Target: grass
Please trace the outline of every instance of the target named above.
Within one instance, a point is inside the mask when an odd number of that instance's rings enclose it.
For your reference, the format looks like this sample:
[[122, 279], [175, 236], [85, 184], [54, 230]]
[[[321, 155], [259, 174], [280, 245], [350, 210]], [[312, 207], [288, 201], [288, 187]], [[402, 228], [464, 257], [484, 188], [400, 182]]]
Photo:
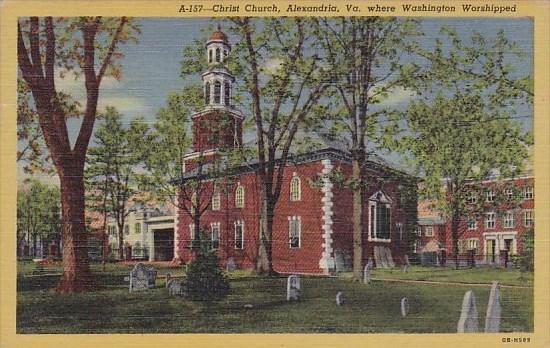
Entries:
[[410, 280], [433, 281], [464, 283], [472, 283], [491, 284], [492, 281], [497, 281], [501, 284], [505, 285], [526, 286], [533, 287], [533, 273], [529, 272], [521, 272], [517, 269], [485, 268], [462, 269], [458, 270], [448, 267], [430, 267], [412, 266], [406, 274], [400, 268], [388, 269], [374, 269], [371, 277], [383, 279], [399, 279]]
[[[414, 284], [374, 281], [368, 286], [342, 278], [302, 277], [303, 299], [293, 304], [286, 301], [286, 277], [260, 278], [246, 272], [240, 271], [231, 274], [231, 292], [227, 298], [217, 303], [197, 303], [178, 297], [170, 297], [161, 279], [157, 281], [158, 288], [145, 292], [129, 293], [127, 283], [122, 280], [131, 266], [109, 265], [107, 272], [100, 272], [101, 266], [94, 268], [98, 282], [104, 286], [102, 290], [90, 293], [64, 295], [56, 294], [51, 290], [58, 280], [58, 276], [27, 277], [29, 269], [22, 265], [18, 278], [17, 333], [262, 333], [324, 333], [333, 332], [360, 333], [375, 332], [408, 333], [455, 332], [463, 295], [470, 287], [451, 285]], [[533, 330], [533, 289], [501, 288], [502, 317], [501, 330], [506, 332], [517, 331], [529, 332]], [[484, 323], [489, 287], [471, 287], [476, 295], [481, 328]], [[410, 313], [403, 319], [400, 314], [400, 301], [401, 297], [409, 297]], [[345, 302], [341, 307], [335, 305], [336, 291], [343, 291]], [[162, 274], [169, 271], [173, 274], [174, 269], [161, 269]]]

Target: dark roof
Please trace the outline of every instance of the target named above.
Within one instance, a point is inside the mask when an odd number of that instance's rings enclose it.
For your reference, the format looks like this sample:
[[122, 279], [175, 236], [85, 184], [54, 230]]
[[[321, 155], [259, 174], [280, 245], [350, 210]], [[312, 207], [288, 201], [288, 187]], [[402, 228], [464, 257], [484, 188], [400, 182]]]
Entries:
[[[286, 165], [288, 166], [328, 159], [351, 163], [351, 157], [347, 152], [330, 147], [301, 154], [289, 154], [287, 160]], [[237, 175], [245, 173], [254, 172], [259, 169], [259, 162], [255, 159], [251, 161], [242, 163], [240, 166], [230, 168], [228, 162], [216, 163], [218, 170], [226, 171], [230, 175]], [[391, 172], [399, 176], [413, 178], [415, 177], [410, 174], [396, 169], [389, 165], [387, 161], [378, 156], [369, 156], [368, 164], [371, 164], [368, 169], [380, 172]], [[210, 161], [202, 165], [201, 171], [203, 179], [207, 179], [217, 176], [213, 174], [214, 166], [214, 161]], [[184, 173], [182, 177], [182, 181], [186, 181], [199, 176], [199, 168], [195, 168]]]

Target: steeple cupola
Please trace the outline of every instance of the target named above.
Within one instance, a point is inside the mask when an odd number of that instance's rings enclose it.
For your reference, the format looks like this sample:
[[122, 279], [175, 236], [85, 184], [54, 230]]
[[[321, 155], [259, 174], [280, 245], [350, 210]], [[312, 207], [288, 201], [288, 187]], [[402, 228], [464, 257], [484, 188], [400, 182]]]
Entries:
[[225, 64], [225, 61], [231, 50], [227, 35], [221, 31], [220, 26], [219, 29], [212, 34], [206, 44], [206, 50], [208, 65], [208, 70], [202, 74], [204, 92], [205, 104], [208, 106], [220, 105], [231, 106], [232, 94], [232, 85], [234, 81], [234, 76], [230, 74]]

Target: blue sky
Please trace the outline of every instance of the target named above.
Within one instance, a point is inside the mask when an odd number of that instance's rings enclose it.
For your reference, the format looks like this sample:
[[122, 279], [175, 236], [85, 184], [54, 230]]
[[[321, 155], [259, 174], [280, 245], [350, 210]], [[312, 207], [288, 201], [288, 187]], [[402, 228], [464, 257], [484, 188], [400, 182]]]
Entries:
[[[216, 20], [197, 18], [193, 19], [173, 18], [138, 18], [142, 31], [137, 44], [128, 44], [122, 47], [125, 57], [123, 61], [123, 77], [119, 82], [110, 77], [103, 80], [100, 94], [100, 109], [108, 105], [115, 106], [124, 116], [126, 122], [137, 116], [143, 116], [148, 122], [153, 122], [156, 111], [164, 104], [169, 93], [181, 89], [185, 83], [179, 75], [183, 47], [191, 43], [193, 39], [202, 36], [201, 30], [213, 24], [218, 24]], [[454, 27], [461, 36], [467, 37], [474, 29], [489, 37], [493, 37], [499, 30], [503, 29], [509, 39], [516, 42], [526, 54], [524, 58], [513, 63], [519, 75], [532, 74], [533, 51], [533, 34], [532, 19], [527, 18], [496, 19], [492, 18], [422, 18], [422, 26], [425, 36], [420, 40], [422, 45], [429, 46], [433, 43], [433, 38], [437, 36], [442, 25]], [[73, 95], [78, 99], [84, 97], [83, 82], [65, 78], [57, 81], [58, 88]], [[405, 107], [410, 97], [409, 92], [397, 91], [387, 102]], [[78, 131], [80, 121], [72, 119], [69, 124], [69, 133], [74, 136]], [[532, 109], [524, 107], [517, 110], [523, 116], [532, 115]], [[521, 118], [526, 129], [531, 129], [532, 118]], [[197, 77], [196, 83], [200, 83], [200, 77]]]

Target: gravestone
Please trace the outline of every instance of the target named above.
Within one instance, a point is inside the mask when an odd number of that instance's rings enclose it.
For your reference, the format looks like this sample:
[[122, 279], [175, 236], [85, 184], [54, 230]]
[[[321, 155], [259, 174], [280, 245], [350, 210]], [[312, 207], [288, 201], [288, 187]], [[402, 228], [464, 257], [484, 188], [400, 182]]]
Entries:
[[500, 292], [500, 288], [499, 283], [495, 281], [492, 283], [489, 300], [487, 308], [485, 323], [485, 332], [489, 332], [494, 333], [499, 332], [500, 326], [501, 315]]
[[287, 301], [298, 300], [299, 300], [301, 293], [300, 279], [298, 275], [292, 275], [288, 277], [287, 282]]
[[344, 254], [342, 250], [335, 250], [335, 268], [337, 273], [343, 272], [345, 268], [345, 261]]
[[410, 262], [407, 254], [405, 254], [404, 258], [404, 262], [403, 271], [404, 273], [408, 273], [410, 266]]
[[168, 284], [171, 279], [171, 275], [172, 274], [168, 273], [166, 275], [166, 283], [165, 283], [167, 288], [168, 288]]
[[383, 264], [383, 262], [379, 246], [374, 246], [374, 258], [376, 265], [377, 268], [385, 268], [385, 264]]
[[344, 302], [344, 299], [343, 294], [340, 290], [338, 293], [337, 291], [336, 298], [336, 303], [338, 306], [342, 306]]
[[463, 333], [478, 332], [478, 314], [476, 305], [476, 301], [474, 293], [470, 290], [465, 293], [463, 300], [460, 317], [458, 322], [457, 329], [457, 333]]
[[363, 275], [363, 283], [366, 284], [370, 284], [371, 280], [371, 276], [370, 272], [372, 268], [372, 262], [371, 258], [368, 263], [365, 265]]
[[170, 296], [178, 295], [183, 295], [183, 289], [181, 281], [176, 279], [170, 279], [167, 283], [167, 288]]
[[392, 256], [391, 251], [391, 249], [387, 247], [383, 247], [384, 250], [387, 267], [391, 268], [395, 267], [395, 263]]
[[131, 292], [147, 290], [155, 287], [156, 281], [157, 271], [152, 267], [148, 267], [141, 263], [137, 263], [134, 267], [130, 272], [130, 276], [124, 279], [129, 282], [129, 291]]
[[405, 297], [401, 299], [401, 315], [402, 317], [406, 317], [408, 315], [409, 309], [409, 302], [407, 298]]
[[231, 272], [235, 270], [236, 269], [236, 265], [234, 260], [233, 257], [229, 257], [226, 263], [226, 270], [229, 272]]

